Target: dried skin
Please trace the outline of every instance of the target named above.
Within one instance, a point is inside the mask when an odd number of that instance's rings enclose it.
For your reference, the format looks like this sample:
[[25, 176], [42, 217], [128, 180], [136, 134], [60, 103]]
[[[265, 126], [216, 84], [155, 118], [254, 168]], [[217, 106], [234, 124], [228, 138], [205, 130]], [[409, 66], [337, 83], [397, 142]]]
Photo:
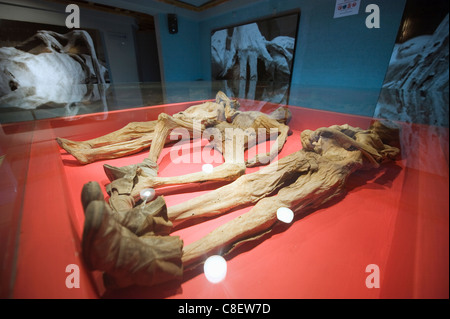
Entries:
[[[230, 107], [230, 100], [225, 96], [221, 96], [219, 91], [217, 100], [224, 99], [226, 104], [212, 103], [192, 107], [186, 112], [171, 116], [164, 113], [160, 114], [154, 129], [152, 142], [147, 160], [155, 165], [133, 164], [119, 169], [105, 164], [105, 170], [112, 183], [107, 186], [108, 192], [111, 196], [110, 203], [113, 209], [123, 211], [131, 208], [139, 199], [140, 191], [146, 188], [156, 188], [161, 186], [211, 181], [232, 181], [244, 174], [246, 167], [268, 163], [276, 157], [284, 145], [289, 132], [289, 127], [281, 122], [288, 120], [287, 110], [277, 110], [268, 115], [258, 112], [239, 112]], [[207, 129], [215, 129], [219, 136], [214, 138], [212, 145], [223, 154], [225, 163], [214, 169], [212, 173], [206, 174], [202, 172], [179, 176], [162, 178], [157, 176], [157, 164], [158, 159], [171, 131], [176, 128], [185, 128], [191, 133], [201, 135]], [[255, 131], [260, 129], [265, 133], [266, 137], [271, 135], [275, 131], [278, 139], [267, 154], [259, 154], [246, 161], [244, 157], [244, 152], [256, 139]], [[216, 114], [208, 110], [205, 115], [205, 105], [212, 109], [218, 110]], [[223, 116], [228, 118], [231, 122], [219, 121]], [[193, 120], [203, 117], [203, 121]], [[116, 180], [115, 176], [124, 177]], [[230, 128], [233, 134], [227, 133]]]
[[[231, 100], [222, 92], [218, 92], [215, 102], [207, 102], [197, 105], [191, 106], [184, 111], [177, 113], [172, 116], [162, 113], [157, 121], [139, 122], [133, 122], [114, 132], [86, 141], [73, 141], [59, 137], [56, 139], [61, 148], [65, 150], [73, 156], [82, 164], [88, 164], [99, 160], [112, 159], [134, 154], [142, 150], [150, 147], [150, 152], [149, 157], [156, 162], [163, 147], [172, 141], [176, 140], [176, 134], [170, 136], [170, 131], [176, 127], [182, 127], [188, 129], [189, 133], [193, 131], [194, 123], [200, 123], [200, 127], [201, 133], [207, 127], [213, 127], [221, 123], [236, 120], [236, 127], [249, 127], [255, 120], [259, 116], [264, 114], [262, 113], [253, 111], [249, 112], [240, 112], [235, 110], [237, 102]], [[269, 117], [278, 123], [285, 123], [289, 121], [291, 116], [289, 112], [286, 108], [280, 108], [270, 114]], [[281, 142], [277, 145], [283, 145], [285, 142]]]
[[[233, 181], [245, 173], [245, 167], [257, 165], [262, 161], [267, 164], [275, 157], [282, 148], [286, 140], [289, 129], [288, 126], [281, 124], [274, 120], [264, 115], [259, 115], [252, 123], [251, 129], [258, 128], [262, 128], [269, 130], [272, 128], [280, 129], [281, 133], [277, 138], [275, 145], [268, 154], [261, 154], [248, 161], [239, 158], [237, 155], [249, 143], [244, 138], [249, 136], [245, 131], [239, 130], [234, 132], [233, 140], [230, 144], [224, 138], [221, 142], [225, 160], [225, 163], [215, 168], [212, 173], [205, 173], [201, 172], [178, 176], [170, 177], [138, 176], [138, 181], [134, 186], [131, 195], [135, 200], [138, 199], [139, 194], [142, 189], [150, 187], [155, 188], [167, 185], [171, 185], [211, 181]], [[178, 127], [179, 122], [164, 126], [164, 133], [157, 135], [163, 137], [168, 133], [167, 127]], [[221, 129], [232, 128], [236, 128], [232, 125], [220, 125]], [[156, 159], [152, 152], [154, 149], [152, 145], [149, 157], [154, 160]], [[240, 138], [244, 142], [240, 144], [235, 141]], [[225, 137], [227, 133], [223, 132], [220, 136]], [[162, 150], [158, 148], [157, 155]], [[153, 145], [157, 145], [156, 139]], [[242, 148], [238, 151], [236, 147]], [[242, 134], [239, 138], [238, 134]]]
[[257, 202], [262, 198], [279, 190], [280, 188], [296, 179], [299, 175], [312, 169], [309, 157], [315, 155], [296, 152], [279, 160], [261, 169], [260, 171], [241, 176], [233, 182], [203, 195], [196, 197], [177, 205], [168, 208], [168, 218], [174, 222], [179, 222], [184, 220], [221, 214], [234, 208], [243, 205], [253, 204]]
[[[394, 159], [400, 150], [385, 143], [390, 140], [394, 140], [398, 130], [375, 123], [368, 131], [346, 125], [302, 132], [301, 138], [303, 149], [265, 167], [258, 172], [241, 176], [230, 184], [171, 208], [165, 213], [165, 204], [162, 198], [155, 199], [149, 212], [156, 211], [150, 215], [143, 215], [139, 206], [126, 212], [110, 212], [105, 204], [97, 198], [101, 192], [98, 186], [87, 185], [83, 200], [83, 207], [89, 204], [83, 237], [83, 252], [91, 268], [106, 271], [106, 278], [112, 277], [117, 285], [124, 286], [131, 284], [153, 285], [157, 282], [180, 278], [181, 270], [181, 262], [184, 270], [200, 265], [210, 254], [225, 254], [241, 243], [255, 239], [272, 230], [278, 221], [276, 214], [279, 207], [288, 207], [298, 214], [315, 209], [339, 195], [344, 191], [347, 178], [357, 169], [376, 168], [386, 160]], [[238, 206], [256, 204], [251, 210], [219, 227], [204, 237], [186, 246], [181, 250], [181, 243], [177, 236], [168, 236], [173, 221], [180, 221], [219, 214]], [[162, 256], [161, 260], [154, 264], [156, 254]], [[386, 133], [382, 138], [376, 133], [380, 131]], [[133, 202], [132, 196], [126, 196], [126, 200]], [[155, 276], [154, 269], [158, 269], [160, 275]], [[118, 223], [124, 226], [119, 228]]]
[[[202, 262], [207, 256], [217, 253], [224, 254], [240, 242], [254, 239], [265, 233], [270, 231], [277, 222], [276, 211], [281, 207], [287, 207], [293, 210], [296, 215], [305, 211], [317, 208], [343, 192], [346, 180], [354, 171], [368, 167], [377, 168], [384, 160], [396, 158], [400, 150], [383, 143], [377, 133], [380, 128], [375, 125], [369, 130], [365, 131], [345, 125], [319, 129], [314, 132], [306, 130], [302, 134], [303, 149], [290, 156], [307, 159], [308, 164], [306, 170], [299, 170], [300, 174], [293, 184], [281, 187], [280, 182], [285, 180], [286, 176], [281, 177], [286, 172], [282, 169], [274, 171], [273, 175], [281, 176], [272, 188], [282, 187], [275, 196], [267, 197], [271, 193], [262, 186], [266, 175], [261, 175], [261, 183], [249, 182], [242, 177], [233, 183], [215, 191], [217, 196], [228, 194], [219, 210], [213, 205], [210, 211], [218, 211], [225, 210], [236, 205], [235, 197], [245, 190], [251, 190], [249, 196], [262, 193], [264, 198], [260, 199], [250, 211], [219, 227], [201, 239], [184, 247], [182, 260], [186, 268], [193, 267]], [[169, 218], [187, 218], [202, 215], [193, 212], [197, 209], [201, 209], [202, 205], [209, 207], [208, 196], [204, 194], [202, 198], [194, 199], [169, 209]], [[398, 131], [392, 129], [389, 138], [394, 138]], [[205, 208], [202, 214], [209, 214]], [[304, 168], [305, 162], [298, 163]], [[298, 167], [294, 165], [291, 169]]]

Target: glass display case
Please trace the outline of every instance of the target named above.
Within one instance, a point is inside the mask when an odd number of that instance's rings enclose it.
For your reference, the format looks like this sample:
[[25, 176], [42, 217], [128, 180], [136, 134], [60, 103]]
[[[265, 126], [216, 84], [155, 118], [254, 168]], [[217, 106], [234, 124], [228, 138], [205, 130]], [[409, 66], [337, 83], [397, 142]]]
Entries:
[[[388, 120], [393, 120], [401, 126], [400, 142], [401, 158], [385, 163], [376, 169], [358, 170], [346, 180], [343, 194], [312, 210], [296, 214], [291, 224], [277, 222], [270, 233], [237, 247], [226, 256], [227, 272], [225, 279], [219, 283], [211, 283], [206, 279], [202, 266], [185, 272], [181, 281], [164, 283], [149, 287], [133, 286], [116, 290], [105, 289], [100, 271], [89, 271], [83, 258], [82, 239], [85, 219], [81, 199], [82, 186], [91, 181], [99, 182], [105, 198], [109, 197], [105, 187], [109, 182], [103, 164], [119, 167], [142, 162], [148, 155], [149, 147], [130, 155], [83, 164], [58, 145], [56, 137], [76, 141], [86, 141], [118, 130], [132, 122], [156, 121], [161, 113], [172, 115], [191, 106], [214, 100], [217, 92], [222, 91], [239, 101], [241, 111], [259, 111], [267, 115], [281, 106], [290, 111], [289, 136], [277, 157], [277, 161], [302, 149], [300, 134], [304, 131], [344, 124], [365, 129], [373, 122], [379, 90], [340, 90], [336, 88], [301, 88], [292, 86], [282, 92], [272, 84], [258, 86], [251, 96], [237, 94], [237, 88], [225, 82], [193, 82], [189, 83], [146, 83], [117, 85], [109, 84], [102, 89], [103, 95], [98, 101], [83, 101], [62, 106], [46, 105], [35, 109], [1, 108], [0, 147], [1, 274], [1, 297], [32, 298], [224, 298], [448, 298], [449, 240], [448, 125], [406, 122], [390, 114]], [[160, 178], [200, 172], [204, 164], [220, 165], [225, 161], [217, 150], [208, 150], [208, 137], [201, 137], [183, 142], [189, 158], [180, 161], [178, 144], [166, 144], [158, 160]], [[195, 222], [175, 225], [170, 235], [181, 237], [185, 246], [197, 241], [218, 227], [247, 213], [255, 203], [237, 207], [221, 215]], [[229, 183], [222, 181], [194, 183], [156, 188], [156, 195], [163, 195], [168, 208], [212, 191]], [[257, 172], [266, 166], [246, 168], [245, 175]], [[207, 159], [201, 156], [207, 150], [211, 156]]]

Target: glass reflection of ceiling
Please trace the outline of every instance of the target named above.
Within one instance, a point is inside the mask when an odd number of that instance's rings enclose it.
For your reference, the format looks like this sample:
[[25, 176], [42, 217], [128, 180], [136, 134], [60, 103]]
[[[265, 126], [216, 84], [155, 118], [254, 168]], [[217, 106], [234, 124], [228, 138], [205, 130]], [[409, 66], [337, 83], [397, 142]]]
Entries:
[[196, 7], [200, 7], [211, 1], [212, 0], [180, 0], [176, 2], [180, 2], [185, 3], [192, 5]]
[[230, 0], [157, 0], [165, 3], [175, 6], [195, 11], [202, 11], [207, 9], [229, 1]]

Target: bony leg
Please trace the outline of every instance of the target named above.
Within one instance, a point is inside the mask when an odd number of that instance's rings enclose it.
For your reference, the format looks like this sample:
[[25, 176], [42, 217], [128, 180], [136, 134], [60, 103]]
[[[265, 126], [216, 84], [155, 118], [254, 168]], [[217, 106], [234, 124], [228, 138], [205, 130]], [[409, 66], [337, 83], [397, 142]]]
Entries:
[[[105, 172], [110, 181], [112, 181], [125, 177], [123, 176], [135, 175], [137, 170], [139, 169], [142, 176], [151, 177], [157, 175], [158, 168], [157, 161], [161, 152], [164, 147], [173, 128], [180, 127], [193, 131], [193, 122], [189, 120], [185, 120], [173, 117], [162, 112], [159, 116], [154, 128], [154, 133], [148, 157], [138, 164], [133, 164], [121, 167], [117, 167], [106, 164], [104, 166]], [[200, 129], [204, 130], [204, 125], [201, 125]]]
[[89, 144], [85, 142], [78, 142], [58, 137], [56, 140], [59, 146], [62, 148], [74, 157], [79, 163], [83, 164], [87, 164], [92, 162], [92, 160], [90, 154], [91, 150], [92, 150]]
[[129, 195], [136, 201], [140, 198], [140, 192], [146, 188], [156, 188], [171, 185], [179, 185], [192, 183], [225, 181], [229, 182], [233, 181], [245, 174], [246, 166], [242, 163], [224, 163], [212, 169], [214, 171], [206, 173], [202, 171], [179, 176], [163, 177], [150, 177], [138, 176], [138, 180]]
[[120, 157], [138, 152], [143, 149], [150, 146], [153, 132], [157, 121], [150, 121], [146, 122], [132, 122], [118, 130], [96, 138], [84, 141], [73, 141], [59, 137], [55, 138], [59, 146], [76, 158], [80, 163], [85, 164], [91, 163], [100, 160]]
[[[277, 221], [277, 209], [284, 207], [289, 208], [296, 214], [314, 210], [344, 192], [347, 179], [354, 171], [365, 168], [365, 163], [371, 167], [378, 162], [380, 154], [384, 156], [380, 161], [393, 158], [399, 149], [382, 143], [376, 129], [365, 131], [347, 126], [318, 129], [314, 132], [306, 130], [302, 132], [302, 141], [303, 149], [295, 154], [305, 156], [310, 164], [306, 171], [297, 178], [295, 182], [285, 187], [281, 188], [275, 196], [261, 199], [250, 211], [217, 228], [204, 237], [184, 247], [183, 258], [184, 267], [195, 267], [210, 255], [217, 253], [225, 253], [241, 242], [254, 239], [270, 231]], [[388, 131], [383, 140], [394, 140], [399, 131], [396, 127]], [[371, 157], [371, 159], [364, 161], [364, 157]]]
[[179, 223], [184, 221], [202, 217], [216, 216], [239, 206], [254, 204], [263, 198], [274, 193], [306, 172], [317, 169], [313, 166], [315, 154], [306, 154], [303, 152], [299, 151], [285, 157], [279, 161], [271, 164], [254, 173], [243, 175], [233, 182], [212, 191], [173, 206], [169, 207], [168, 212], [169, 219], [175, 223]]
[[[153, 162], [157, 163], [160, 154], [170, 133], [173, 129], [178, 127], [187, 129], [191, 134], [194, 130], [194, 123], [191, 119], [187, 118], [180, 117], [176, 118], [165, 113], [161, 113], [158, 117], [158, 120], [155, 128], [153, 141], [150, 149], [148, 158]], [[205, 128], [204, 124], [200, 124], [199, 130], [203, 131]]]
[[252, 158], [248, 159], [246, 162], [246, 167], [252, 167], [257, 166], [263, 164], [267, 164], [275, 160], [278, 155], [281, 151], [287, 139], [289, 132], [289, 127], [265, 115], [261, 115], [254, 121], [253, 128], [257, 129], [262, 128], [266, 130], [266, 137], [271, 135], [275, 132], [277, 135], [277, 137], [269, 152], [262, 154], [258, 154]]
[[278, 222], [277, 213], [278, 209], [284, 207], [292, 209], [295, 214], [299, 214], [306, 209], [312, 209], [321, 205], [341, 193], [343, 183], [351, 171], [344, 168], [342, 173], [337, 166], [337, 173], [333, 172], [330, 166], [321, 167], [311, 164], [310, 169], [301, 174], [295, 182], [279, 190], [276, 196], [263, 198], [248, 212], [236, 218], [217, 228], [204, 237], [184, 247], [184, 251], [182, 259], [185, 268], [192, 268], [196, 266], [209, 256], [218, 253], [225, 254], [241, 243], [256, 239], [271, 231], [274, 225]]

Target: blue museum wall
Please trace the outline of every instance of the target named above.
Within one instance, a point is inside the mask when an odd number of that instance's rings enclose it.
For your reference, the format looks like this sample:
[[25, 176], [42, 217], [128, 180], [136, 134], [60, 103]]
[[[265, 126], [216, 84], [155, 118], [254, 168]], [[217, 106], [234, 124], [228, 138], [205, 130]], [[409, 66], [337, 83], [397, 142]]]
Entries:
[[160, 54], [160, 64], [163, 66], [162, 71], [162, 80], [170, 82], [189, 81], [194, 81], [202, 78], [202, 63], [199, 57], [200, 53], [200, 30], [200, 26], [198, 22], [177, 14], [178, 24], [178, 32], [175, 34], [169, 34], [167, 13], [160, 13], [155, 18], [155, 23], [157, 26], [157, 32], [159, 36]]
[[[211, 45], [210, 38], [212, 30], [277, 15], [292, 10], [300, 10], [301, 14], [297, 40], [297, 50], [294, 58], [292, 83], [296, 85], [318, 87], [379, 88], [382, 84], [401, 19], [406, 0], [361, 0], [361, 6], [358, 15], [333, 19], [335, 0], [258, 0], [230, 2], [196, 14], [151, 0], [127, 3], [130, 8], [152, 14], [155, 18], [160, 55], [161, 77], [166, 82], [183, 81], [211, 80]], [[114, 17], [114, 23], [100, 17], [109, 15], [83, 11], [82, 20], [83, 26], [98, 29], [102, 31], [109, 59], [113, 81], [117, 83], [138, 81], [138, 75], [134, 49], [133, 23], [125, 18]], [[12, 18], [22, 20], [62, 24], [66, 15], [52, 12], [54, 6], [46, 5], [40, 1], [20, 0], [19, 4], [24, 4]], [[365, 7], [373, 2], [380, 7], [381, 17], [381, 29], [368, 29], [365, 25], [366, 16]], [[167, 24], [167, 13], [178, 13], [178, 34], [169, 34]], [[124, 7], [126, 2], [118, 0], [105, 1], [96, 0], [96, 2]], [[40, 10], [29, 10], [31, 3]], [[31, 12], [29, 17], [23, 17], [27, 9]], [[58, 16], [52, 21], [48, 21], [51, 15]]]
[[[406, 0], [362, 0], [359, 14], [351, 16], [333, 19], [335, 0], [286, 0], [284, 1], [263, 1], [200, 22], [201, 42], [201, 54], [203, 79], [210, 80], [211, 74], [210, 36], [212, 30], [235, 24], [245, 23], [254, 20], [279, 14], [287, 11], [299, 9], [301, 14], [297, 38], [296, 54], [294, 59], [292, 83], [311, 86], [366, 88], [377, 88], [381, 87], [388, 65], [403, 12]], [[368, 29], [365, 24], [365, 20], [368, 15], [365, 11], [367, 4], [377, 4], [380, 9], [380, 29]]]
[[[200, 22], [200, 35], [202, 79], [211, 80], [211, 69], [210, 38], [212, 30], [277, 15], [285, 12], [300, 10], [300, 19], [293, 68], [291, 92], [289, 98], [289, 104], [362, 115], [372, 116], [391, 56], [406, 0], [362, 0], [358, 15], [333, 19], [336, 0], [294, 0], [276, 1], [268, 0], [242, 7], [237, 10], [210, 17]], [[380, 29], [367, 28], [365, 22], [368, 15], [364, 10], [368, 4], [377, 4], [380, 9]]]
[[[184, 81], [211, 80], [211, 34], [213, 30], [244, 23], [293, 11], [300, 11], [300, 19], [293, 67], [292, 84], [288, 100], [289, 104], [333, 111], [369, 116], [373, 115], [395, 42], [406, 0], [361, 0], [359, 14], [340, 18], [333, 18], [336, 0], [285, 0], [281, 1], [269, 0], [251, 1], [246, 5], [241, 4], [237, 7], [217, 7], [200, 14], [196, 19], [178, 14], [179, 34], [169, 34], [167, 26], [167, 16], [165, 12], [157, 15], [157, 23], [161, 55], [160, 60], [162, 71], [162, 78], [167, 82]], [[380, 29], [368, 29], [365, 22], [368, 15], [365, 11], [368, 4], [377, 4], [380, 10]], [[198, 96], [192, 86], [184, 91], [184, 98], [193, 100]], [[167, 85], [167, 90], [171, 91], [172, 85]], [[196, 83], [193, 87], [205, 87]]]
[[[147, 13], [154, 16], [159, 54], [161, 77], [169, 89], [177, 82], [182, 83], [191, 82], [182, 99], [211, 98], [206, 85], [211, 78], [211, 30], [270, 17], [292, 11], [301, 11], [297, 39], [297, 45], [293, 64], [292, 87], [289, 96], [289, 104], [372, 116], [386, 72], [403, 12], [406, 0], [362, 0], [358, 15], [333, 19], [336, 0], [264, 0], [230, 1], [202, 12], [195, 12], [174, 7], [155, 0], [138, 0], [131, 2], [120, 0], [94, 0], [97, 2]], [[133, 19], [82, 9], [82, 26], [99, 30], [102, 34], [113, 83], [139, 82], [138, 66], [136, 59], [134, 33], [136, 25]], [[20, 6], [8, 6], [8, 13], [0, 11], [0, 17], [19, 20], [63, 25], [66, 14], [59, 4], [51, 4], [38, 0], [4, 0], [9, 3], [20, 4]], [[368, 14], [364, 11], [368, 4], [377, 4], [380, 9], [380, 29], [369, 29], [364, 25]], [[178, 17], [178, 34], [168, 33], [167, 13], [176, 13]], [[176, 84], [179, 89], [186, 84]]]

